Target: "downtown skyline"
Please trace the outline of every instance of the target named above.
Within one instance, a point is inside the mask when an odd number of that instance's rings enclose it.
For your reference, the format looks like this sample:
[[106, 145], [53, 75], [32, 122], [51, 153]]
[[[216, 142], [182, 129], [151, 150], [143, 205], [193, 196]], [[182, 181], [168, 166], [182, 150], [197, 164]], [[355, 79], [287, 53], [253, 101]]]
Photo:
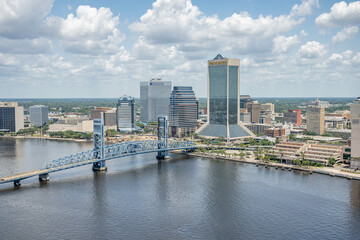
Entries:
[[219, 52], [225, 57], [240, 59], [240, 93], [254, 96], [273, 97], [356, 97], [360, 88], [360, 48], [359, 43], [360, 1], [322, 1], [310, 0], [281, 2], [276, 0], [270, 7], [267, 1], [226, 1], [215, 3], [205, 1], [185, 0], [169, 1], [163, 0], [134, 2], [100, 1], [18, 1], [1, 0], [0, 21], [0, 80], [1, 98], [97, 97], [116, 97], [126, 94], [139, 98], [139, 81], [147, 81], [151, 78], [156, 77], [172, 81], [172, 85], [193, 86], [195, 92], [198, 97], [206, 97], [207, 61], [214, 58]]

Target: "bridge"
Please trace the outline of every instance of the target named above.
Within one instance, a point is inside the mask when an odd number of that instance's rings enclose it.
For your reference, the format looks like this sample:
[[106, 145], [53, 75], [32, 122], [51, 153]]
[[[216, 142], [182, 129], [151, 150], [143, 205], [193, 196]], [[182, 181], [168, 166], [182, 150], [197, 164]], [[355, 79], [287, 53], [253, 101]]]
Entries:
[[158, 152], [157, 157], [159, 164], [160, 162], [169, 158], [169, 151], [174, 150], [182, 150], [191, 151], [196, 148], [196, 144], [190, 141], [176, 141], [168, 140], [168, 125], [167, 116], [160, 115], [158, 118], [158, 140], [135, 141], [115, 144], [105, 146], [104, 135], [104, 126], [103, 119], [94, 119], [94, 133], [93, 138], [94, 146], [93, 150], [78, 153], [47, 162], [45, 164], [41, 169], [0, 178], [0, 184], [4, 183], [13, 182], [15, 186], [21, 186], [20, 181], [32, 177], [39, 176], [39, 181], [49, 181], [49, 173], [51, 173], [90, 164], [93, 164], [93, 171], [103, 171], [107, 170], [105, 162], [108, 160], [115, 159], [127, 156], [154, 152]]

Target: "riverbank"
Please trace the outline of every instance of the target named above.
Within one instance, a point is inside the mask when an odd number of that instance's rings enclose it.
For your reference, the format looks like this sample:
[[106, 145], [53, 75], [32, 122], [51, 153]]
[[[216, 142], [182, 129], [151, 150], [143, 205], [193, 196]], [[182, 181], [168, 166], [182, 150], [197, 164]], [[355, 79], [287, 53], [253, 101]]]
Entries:
[[41, 139], [48, 140], [65, 141], [84, 142], [92, 142], [92, 140], [83, 139], [65, 138], [58, 138], [47, 136], [8, 136], [4, 135], [6, 136], [0, 136], [0, 137], [5, 138], [25, 139]]
[[295, 165], [289, 164], [270, 162], [266, 162], [259, 160], [254, 159], [253, 156], [240, 158], [241, 157], [227, 156], [219, 155], [211, 153], [212, 154], [207, 154], [196, 152], [192, 152], [187, 155], [203, 157], [211, 159], [217, 159], [233, 161], [254, 164], [258, 166], [273, 167], [277, 169], [286, 170], [290, 171], [293, 170], [308, 172], [310, 174], [315, 173], [327, 175], [334, 177], [338, 177], [345, 178], [351, 180], [360, 180], [360, 174], [342, 171], [341, 169], [326, 167], [303, 167]]

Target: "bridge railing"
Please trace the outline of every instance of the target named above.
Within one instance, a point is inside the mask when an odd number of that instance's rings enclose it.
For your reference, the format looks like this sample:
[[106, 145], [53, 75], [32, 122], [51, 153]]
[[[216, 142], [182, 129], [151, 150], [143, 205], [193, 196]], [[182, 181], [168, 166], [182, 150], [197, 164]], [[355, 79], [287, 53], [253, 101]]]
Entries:
[[[136, 141], [123, 143], [113, 144], [105, 147], [105, 151], [103, 160], [112, 159], [112, 158], [121, 157], [121, 155], [134, 154], [139, 153], [154, 152], [160, 150], [158, 146], [164, 146], [163, 140], [146, 140], [144, 141]], [[67, 156], [54, 160], [48, 162], [44, 165], [42, 169], [46, 169], [64, 166], [66, 165], [84, 162], [94, 159], [95, 150], [89, 150], [87, 151]], [[196, 144], [190, 141], [178, 141], [168, 140], [168, 148], [163, 150], [187, 149], [191, 149], [196, 148]]]

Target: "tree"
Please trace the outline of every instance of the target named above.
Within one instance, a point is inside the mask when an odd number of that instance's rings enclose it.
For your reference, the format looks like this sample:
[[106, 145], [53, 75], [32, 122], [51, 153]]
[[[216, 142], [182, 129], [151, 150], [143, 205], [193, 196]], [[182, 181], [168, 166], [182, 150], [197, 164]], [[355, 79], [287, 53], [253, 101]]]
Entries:
[[336, 163], [336, 159], [332, 157], [331, 157], [327, 160], [329, 161], [329, 165], [332, 166]]

